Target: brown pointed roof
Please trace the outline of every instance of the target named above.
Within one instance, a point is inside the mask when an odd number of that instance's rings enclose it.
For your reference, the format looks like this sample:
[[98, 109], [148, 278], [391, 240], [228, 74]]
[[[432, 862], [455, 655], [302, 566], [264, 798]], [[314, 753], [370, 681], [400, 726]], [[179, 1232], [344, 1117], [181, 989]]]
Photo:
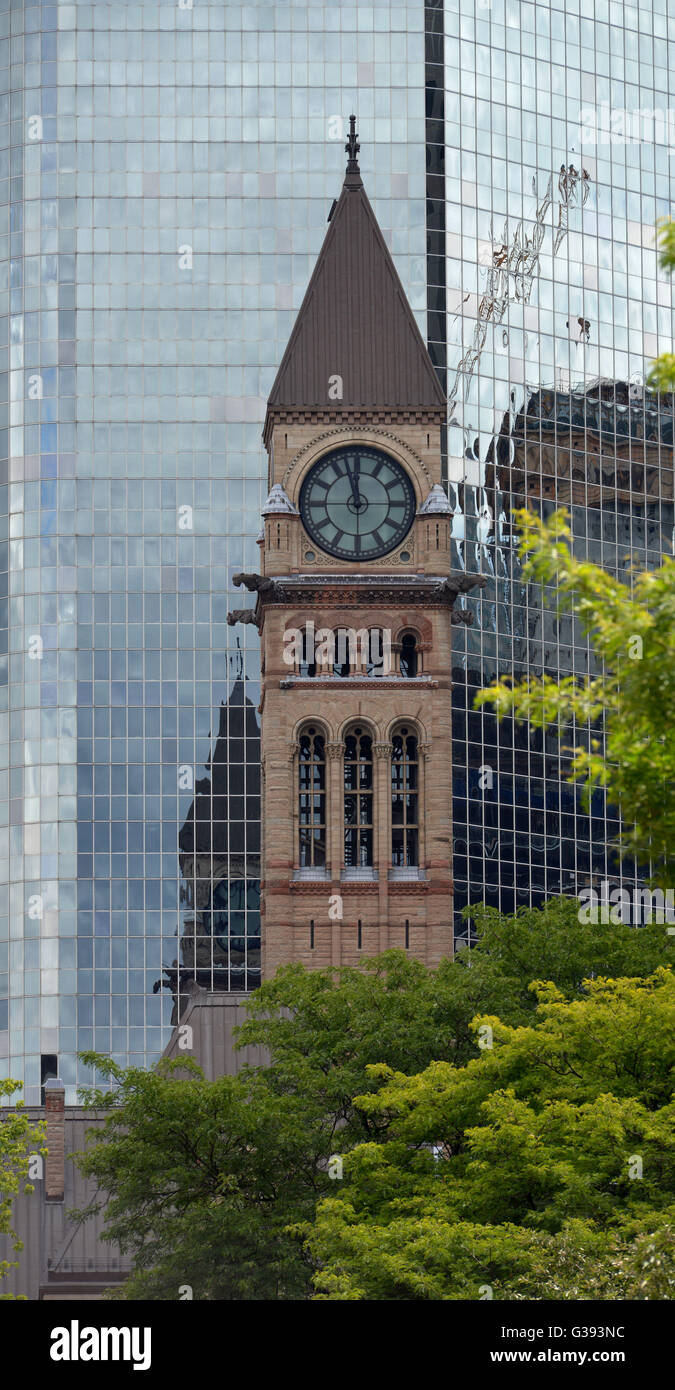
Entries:
[[[378, 411], [419, 412], [445, 418], [445, 398], [388, 249], [363, 186], [356, 156], [358, 149], [353, 119], [347, 149], [350, 155], [342, 191], [331, 217], [328, 230], [270, 394], [265, 431], [266, 438], [275, 416], [297, 411], [335, 414]], [[329, 377], [342, 377], [342, 400], [329, 399]]]

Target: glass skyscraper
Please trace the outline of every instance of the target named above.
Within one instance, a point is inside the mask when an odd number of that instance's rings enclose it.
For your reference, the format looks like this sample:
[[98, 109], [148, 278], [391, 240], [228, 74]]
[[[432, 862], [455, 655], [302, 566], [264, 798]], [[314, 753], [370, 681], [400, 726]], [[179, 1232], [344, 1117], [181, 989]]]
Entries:
[[346, 117], [357, 111], [363, 179], [448, 396], [447, 476], [455, 514], [456, 566], [488, 575], [472, 629], [456, 628], [455, 830], [457, 906], [484, 896], [505, 906], [568, 890], [606, 867], [604, 843], [616, 828], [602, 806], [593, 826], [561, 783], [558, 751], [470, 710], [474, 688], [506, 670], [586, 670], [587, 648], [520, 583], [510, 516], [525, 494], [545, 507], [568, 500], [578, 542], [603, 563], [620, 566], [627, 547], [649, 564], [673, 543], [672, 413], [642, 389], [645, 361], [672, 344], [671, 288], [657, 271], [653, 224], [671, 208], [669, 123], [655, 121], [634, 140], [589, 139], [590, 113], [670, 110], [675, 28], [660, 0], [637, 7], [597, 0], [590, 18], [577, 0], [548, 4], [480, 0], [372, 5], [283, 0], [148, 0], [37, 4], [0, 0], [0, 469], [0, 682], [0, 1068], [24, 1081], [30, 1103], [57, 1066], [71, 1102], [88, 1074], [75, 1055], [89, 1047], [141, 1065], [155, 1060], [168, 1036], [173, 995], [191, 977], [210, 988], [251, 989], [260, 975], [257, 632], [226, 625], [232, 573], [257, 569], [256, 538], [266, 483], [261, 433], [265, 402], [343, 178]]
[[634, 881], [639, 869], [625, 861], [620, 868], [611, 848], [620, 824], [599, 794], [587, 814], [565, 776], [557, 732], [546, 738], [472, 708], [475, 691], [499, 675], [550, 672], [583, 676], [593, 669], [590, 645], [570, 616], [557, 617], [553, 595], [522, 584], [512, 512], [527, 504], [544, 515], [565, 504], [570, 512], [576, 553], [619, 573], [631, 562], [652, 566], [673, 546], [673, 406], [645, 389], [646, 366], [659, 351], [669, 350], [673, 333], [671, 286], [657, 267], [654, 223], [672, 209], [672, 100], [669, 66], [675, 29], [664, 0], [636, 6], [599, 2], [589, 8], [562, 0], [552, 4], [445, 5], [445, 177], [449, 488], [455, 507], [456, 563], [488, 576], [480, 601], [469, 598], [477, 623], [455, 634], [454, 831], [457, 933], [468, 934], [458, 915], [465, 903], [484, 900], [505, 910], [622, 876]]

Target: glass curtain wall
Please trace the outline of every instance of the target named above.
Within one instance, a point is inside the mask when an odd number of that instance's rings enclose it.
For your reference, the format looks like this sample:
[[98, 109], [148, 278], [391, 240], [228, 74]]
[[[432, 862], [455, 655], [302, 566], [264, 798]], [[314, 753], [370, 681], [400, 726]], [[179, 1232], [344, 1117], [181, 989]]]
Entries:
[[[675, 127], [675, 20], [662, 0], [631, 5], [612, 0], [515, 3], [511, 0], [448, 0], [444, 8], [444, 101], [448, 429], [448, 484], [454, 508], [454, 564], [489, 577], [481, 598], [466, 600], [477, 616], [473, 628], [455, 628], [454, 816], [456, 908], [481, 899], [508, 909], [606, 879], [635, 878], [635, 865], [619, 866], [606, 847], [619, 830], [615, 816], [599, 796], [587, 816], [564, 777], [557, 736], [543, 739], [472, 708], [475, 690], [505, 673], [588, 673], [590, 648], [570, 617], [556, 618], [553, 598], [521, 583], [512, 512], [526, 503], [545, 514], [562, 504], [570, 508], [576, 552], [619, 572], [630, 554], [641, 565], [656, 565], [673, 544], [673, 398], [660, 400], [644, 388], [645, 367], [659, 351], [670, 350], [673, 336], [672, 290], [657, 266], [654, 223], [672, 210]], [[440, 355], [445, 352], [441, 329], [432, 319]], [[457, 935], [467, 933], [458, 915]]]
[[178, 991], [193, 977], [208, 988], [252, 988], [260, 973], [259, 865], [258, 646], [256, 630], [226, 625], [232, 573], [257, 568], [256, 539], [267, 476], [261, 433], [265, 402], [343, 180], [346, 118], [358, 112], [364, 180], [423, 331], [426, 327], [424, 9], [418, 0], [393, 5], [197, 0], [30, 4], [28, 0], [0, 0], [0, 350], [3, 387], [0, 596], [0, 774], [3, 784], [0, 830], [0, 1069], [25, 1081], [27, 1101], [38, 1102], [43, 1079], [58, 1065], [70, 1103], [89, 1074], [75, 1059], [90, 1046], [124, 1061], [149, 1064], [163, 1049]]

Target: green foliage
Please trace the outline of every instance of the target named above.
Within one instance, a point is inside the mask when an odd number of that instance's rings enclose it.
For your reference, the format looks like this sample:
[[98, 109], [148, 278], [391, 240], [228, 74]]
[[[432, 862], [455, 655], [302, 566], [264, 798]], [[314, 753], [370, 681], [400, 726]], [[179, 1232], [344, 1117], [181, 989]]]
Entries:
[[355, 969], [308, 971], [297, 965], [283, 968], [247, 1001], [249, 1018], [240, 1031], [240, 1042], [263, 1045], [270, 1063], [208, 1084], [192, 1061], [165, 1063], [151, 1073], [135, 1069], [123, 1071], [104, 1059], [86, 1055], [114, 1087], [89, 1092], [87, 1104], [106, 1113], [105, 1125], [95, 1130], [81, 1166], [109, 1196], [106, 1233], [134, 1257], [135, 1274], [115, 1296], [172, 1300], [186, 1284], [197, 1299], [295, 1299], [310, 1296], [313, 1260], [293, 1233], [311, 1226], [318, 1201], [343, 1189], [328, 1174], [329, 1158], [371, 1143], [378, 1154], [388, 1146], [389, 1116], [353, 1097], [379, 1096], [382, 1081], [372, 1064], [384, 1064], [396, 1075], [412, 1076], [435, 1064], [461, 1069], [482, 1056], [472, 1019], [486, 1010], [510, 1026], [526, 1025], [534, 1019], [538, 1001], [529, 987], [533, 975], [552, 981], [566, 998], [584, 1000], [588, 974], [647, 976], [666, 961], [673, 944], [662, 927], [580, 926], [576, 901], [564, 898], [505, 918], [485, 907], [472, 910], [480, 944], [431, 972], [401, 951], [392, 951]]
[[[602, 664], [601, 676], [555, 680], [546, 675], [513, 685], [506, 678], [476, 695], [476, 705], [492, 704], [499, 718], [509, 715], [543, 729], [552, 726], [576, 739], [569, 777], [582, 782], [587, 801], [595, 787], [603, 787], [625, 819], [619, 849], [654, 865], [654, 880], [662, 887], [675, 886], [675, 794], [675, 722], [670, 714], [675, 703], [675, 560], [667, 557], [659, 569], [635, 574], [633, 589], [595, 565], [575, 558], [570, 551], [570, 534], [565, 512], [556, 512], [547, 523], [524, 510], [516, 514], [522, 530], [521, 553], [525, 559], [524, 578], [554, 586], [560, 605], [574, 612]], [[605, 746], [592, 734], [582, 741], [576, 730], [604, 719]]]
[[671, 272], [675, 269], [675, 222], [670, 218], [661, 218], [657, 225], [657, 242], [659, 249], [659, 263], [661, 268]]
[[117, 1083], [115, 1091], [89, 1090], [87, 1105], [108, 1112], [103, 1126], [90, 1130], [91, 1144], [79, 1160], [83, 1173], [96, 1175], [98, 1186], [109, 1193], [105, 1239], [114, 1240], [134, 1255], [135, 1273], [114, 1296], [135, 1299], [178, 1300], [188, 1285], [194, 1298], [205, 1300], [297, 1299], [306, 1284], [303, 1255], [284, 1233], [288, 1222], [312, 1208], [311, 1195], [322, 1183], [312, 1164], [311, 1138], [295, 1098], [273, 1097], [264, 1082], [252, 1075], [205, 1081], [199, 1068], [189, 1060], [160, 1064], [153, 1073], [134, 1068], [122, 1072], [95, 1054], [86, 1054], [86, 1060]]
[[[33, 1124], [23, 1112], [23, 1102], [18, 1101], [11, 1107], [7, 1107], [0, 1116], [0, 1235], [8, 1237], [14, 1252], [19, 1253], [23, 1245], [12, 1226], [12, 1203], [15, 1196], [21, 1193], [31, 1193], [34, 1189], [28, 1178], [30, 1154], [45, 1155], [47, 1151], [43, 1145], [45, 1128], [44, 1123]], [[0, 1078], [0, 1099], [11, 1097], [21, 1090], [21, 1083]], [[18, 1261], [0, 1260], [0, 1280], [6, 1278], [10, 1270], [18, 1266]], [[9, 1294], [0, 1294], [0, 1299], [7, 1300], [13, 1297]]]
[[493, 1029], [493, 1045], [461, 1068], [439, 1061], [412, 1077], [380, 1065], [371, 1072], [379, 1087], [354, 1102], [386, 1127], [386, 1142], [361, 1144], [344, 1158], [344, 1190], [319, 1204], [315, 1225], [303, 1228], [307, 1247], [316, 1263], [317, 1298], [330, 1300], [479, 1299], [490, 1289], [494, 1298], [667, 1297], [675, 1284], [674, 1226], [675, 1108], [672, 1098], [672, 1070], [675, 1059], [675, 978], [662, 967], [648, 979], [588, 980], [583, 996], [569, 1001], [551, 984], [532, 986], [538, 1002], [531, 1024], [511, 1028], [493, 1016], [478, 1017], [473, 1026]]

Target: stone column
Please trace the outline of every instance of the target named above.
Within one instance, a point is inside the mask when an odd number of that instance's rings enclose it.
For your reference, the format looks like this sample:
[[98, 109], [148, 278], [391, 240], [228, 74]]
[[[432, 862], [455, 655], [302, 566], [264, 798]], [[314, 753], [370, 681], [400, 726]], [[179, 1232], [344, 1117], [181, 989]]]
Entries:
[[391, 749], [388, 741], [373, 743], [375, 788], [375, 802], [374, 809], [375, 821], [374, 830], [376, 842], [376, 854], [373, 859], [378, 872], [379, 952], [385, 951], [390, 945], [388, 902], [388, 874], [391, 861]]
[[58, 1078], [50, 1078], [45, 1083], [46, 1145], [48, 1152], [45, 1163], [45, 1195], [47, 1201], [63, 1201], [65, 1184], [65, 1092], [63, 1082]]

